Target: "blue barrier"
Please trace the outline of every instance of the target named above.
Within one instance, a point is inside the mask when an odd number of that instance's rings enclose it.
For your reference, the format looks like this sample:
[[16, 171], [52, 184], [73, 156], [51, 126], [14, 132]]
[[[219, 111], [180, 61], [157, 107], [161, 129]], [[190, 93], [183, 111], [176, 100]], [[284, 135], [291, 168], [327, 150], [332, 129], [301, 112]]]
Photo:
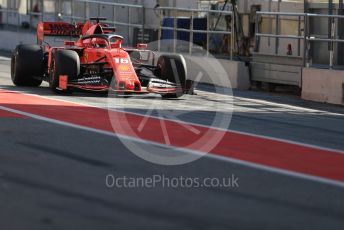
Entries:
[[[193, 29], [196, 30], [202, 30], [206, 31], [207, 29], [207, 18], [194, 18], [193, 21]], [[191, 22], [191, 18], [177, 18], [177, 28], [180, 29], [190, 29]], [[207, 35], [204, 33], [194, 33], [193, 36], [193, 42], [197, 44], [203, 44], [207, 39]], [[189, 42], [190, 40], [190, 32], [178, 31], [177, 32], [177, 39]], [[161, 39], [163, 40], [172, 39], [174, 38], [174, 34], [173, 30], [169, 30], [163, 29], [162, 32]], [[172, 28], [174, 28], [174, 18], [167, 17], [163, 19], [163, 27]]]

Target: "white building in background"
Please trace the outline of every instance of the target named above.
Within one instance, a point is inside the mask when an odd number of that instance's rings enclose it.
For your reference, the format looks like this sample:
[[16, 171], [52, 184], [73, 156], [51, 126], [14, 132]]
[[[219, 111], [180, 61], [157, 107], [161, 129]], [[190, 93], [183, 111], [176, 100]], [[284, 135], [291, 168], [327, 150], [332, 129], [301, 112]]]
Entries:
[[[55, 20], [57, 17], [57, 12], [67, 16], [74, 15], [82, 18], [86, 18], [92, 16], [104, 16], [112, 20], [123, 22], [127, 22], [131, 20], [133, 22], [141, 22], [142, 14], [141, 10], [132, 10], [129, 12], [130, 18], [127, 11], [124, 7], [117, 7], [113, 8], [108, 5], [90, 4], [88, 8], [86, 9], [84, 4], [77, 0], [74, 0], [74, 9], [72, 5], [73, 0], [0, 0], [0, 5], [4, 8], [19, 10], [21, 16], [21, 20], [26, 20], [28, 19], [27, 15], [37, 6], [41, 12], [45, 12], [45, 20]], [[126, 4], [143, 5], [146, 9], [145, 17], [146, 27], [149, 28], [156, 28], [159, 24], [159, 16], [154, 9], [157, 6], [196, 9], [210, 9], [212, 4], [223, 5], [224, 0], [215, 1], [213, 0], [102, 0], [98, 2], [110, 2]], [[282, 3], [276, 0], [238, 0], [238, 4], [239, 12], [244, 13], [250, 13], [252, 5], [261, 5], [261, 9], [264, 11], [282, 11], [303, 12], [303, 0], [282, 0]], [[18, 20], [15, 15], [11, 14], [7, 15], [3, 13], [3, 17], [11, 23], [13, 22], [17, 23]]]
[[[215, 6], [219, 9], [222, 9], [225, 0], [213, 1], [215, 0], [102, 0], [98, 2], [106, 2], [137, 5], [146, 7], [144, 13], [142, 9], [128, 9], [127, 7], [121, 6], [114, 7], [109, 5], [95, 3], [85, 4], [78, 0], [0, 0], [0, 4], [3, 9], [6, 8], [13, 10], [18, 10], [19, 14], [11, 12], [9, 13], [2, 12], [2, 22], [17, 25], [24, 21], [29, 22], [33, 27], [42, 17], [35, 17], [29, 14], [36, 9], [43, 14], [44, 21], [54, 21], [59, 19], [56, 15], [61, 14], [64, 21], [71, 22], [71, 16], [79, 17], [78, 21], [82, 21], [86, 18], [98, 16], [107, 17], [109, 21], [135, 24], [139, 25], [143, 23], [147, 31], [159, 28], [161, 22], [159, 12], [155, 9], [157, 6], [196, 9], [209, 9]], [[238, 0], [238, 8], [240, 13], [242, 13], [242, 22], [245, 36], [249, 36], [255, 28], [251, 25], [255, 20], [253, 8], [263, 11], [270, 11], [295, 12], [300, 13], [304, 12], [304, 0]], [[298, 34], [298, 21], [295, 19], [281, 20], [281, 34]], [[137, 36], [137, 29], [130, 27], [117, 24], [118, 32], [128, 39], [128, 41], [133, 41]], [[313, 12], [327, 14], [328, 1], [316, 0], [309, 0], [313, 8]], [[273, 33], [275, 26], [270, 17], [264, 17], [260, 25], [261, 31], [268, 33]], [[274, 52], [274, 40], [263, 38], [260, 43], [261, 49], [270, 52]], [[291, 44], [293, 48], [297, 47], [297, 41], [282, 40], [279, 48], [279, 52], [285, 52], [286, 46]], [[319, 23], [319, 34], [326, 34], [328, 23], [324, 20]], [[190, 17], [190, 14], [179, 12], [180, 16]], [[326, 44], [324, 44], [321, 50], [326, 49]], [[164, 12], [167, 16], [172, 14]], [[229, 10], [232, 8], [228, 7], [225, 9]], [[333, 1], [338, 4], [338, 0]], [[302, 51], [302, 43], [300, 48]]]

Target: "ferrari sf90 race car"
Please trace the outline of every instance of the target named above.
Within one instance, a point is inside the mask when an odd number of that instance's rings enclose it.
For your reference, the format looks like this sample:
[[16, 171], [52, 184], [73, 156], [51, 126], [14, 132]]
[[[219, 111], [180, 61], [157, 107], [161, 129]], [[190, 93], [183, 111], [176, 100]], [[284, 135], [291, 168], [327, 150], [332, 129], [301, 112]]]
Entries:
[[[191, 85], [187, 80], [187, 71], [184, 57], [177, 54], [170, 55], [159, 55], [147, 49], [147, 44], [138, 44], [136, 48], [122, 48], [123, 37], [114, 33], [116, 29], [100, 22], [106, 18], [92, 18], [84, 24], [71, 24], [63, 22], [40, 22], [37, 27], [37, 45], [18, 45], [14, 51], [11, 60], [11, 76], [13, 83], [17, 86], [26, 86], [39, 87], [43, 81], [47, 81], [51, 89], [57, 93], [70, 93], [76, 89], [97, 92], [105, 92], [112, 91], [121, 95], [153, 93], [159, 94], [166, 98], [178, 98], [184, 94], [192, 92]], [[44, 40], [44, 36], [57, 36], [74, 37], [78, 39], [64, 41], [64, 45], [60, 47], [52, 47]]]

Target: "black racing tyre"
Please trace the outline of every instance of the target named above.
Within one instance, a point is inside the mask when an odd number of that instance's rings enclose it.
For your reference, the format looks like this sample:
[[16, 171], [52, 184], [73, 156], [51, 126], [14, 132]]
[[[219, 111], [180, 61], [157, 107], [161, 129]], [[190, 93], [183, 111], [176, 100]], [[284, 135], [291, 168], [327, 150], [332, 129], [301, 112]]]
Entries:
[[52, 90], [56, 93], [71, 93], [72, 91], [71, 89], [63, 90], [59, 88], [59, 77], [62, 75], [67, 75], [69, 80], [70, 79], [76, 79], [80, 73], [80, 60], [78, 55], [75, 51], [69, 50], [58, 50], [53, 53], [53, 59], [51, 64], [51, 68], [49, 80], [49, 85]]
[[42, 47], [37, 45], [18, 45], [14, 51], [11, 58], [11, 78], [14, 85], [19, 86], [30, 86], [37, 87], [41, 85], [43, 79], [44, 69], [44, 56]]
[[160, 70], [160, 74], [159, 78], [163, 80], [167, 80], [176, 84], [180, 85], [180, 88], [177, 93], [171, 94], [165, 94], [161, 96], [164, 98], [178, 98], [182, 96], [183, 96], [186, 84], [187, 71], [186, 62], [183, 56], [181, 55], [174, 54], [172, 55], [163, 55], [159, 57], [158, 62], [158, 67]]

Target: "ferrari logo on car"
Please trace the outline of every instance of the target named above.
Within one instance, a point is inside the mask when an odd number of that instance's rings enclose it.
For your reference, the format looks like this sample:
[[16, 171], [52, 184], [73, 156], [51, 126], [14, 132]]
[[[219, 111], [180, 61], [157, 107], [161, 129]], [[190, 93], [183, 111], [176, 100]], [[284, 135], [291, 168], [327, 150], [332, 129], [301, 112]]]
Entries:
[[124, 72], [130, 71], [130, 67], [127, 65], [121, 65], [118, 67], [119, 71]]

